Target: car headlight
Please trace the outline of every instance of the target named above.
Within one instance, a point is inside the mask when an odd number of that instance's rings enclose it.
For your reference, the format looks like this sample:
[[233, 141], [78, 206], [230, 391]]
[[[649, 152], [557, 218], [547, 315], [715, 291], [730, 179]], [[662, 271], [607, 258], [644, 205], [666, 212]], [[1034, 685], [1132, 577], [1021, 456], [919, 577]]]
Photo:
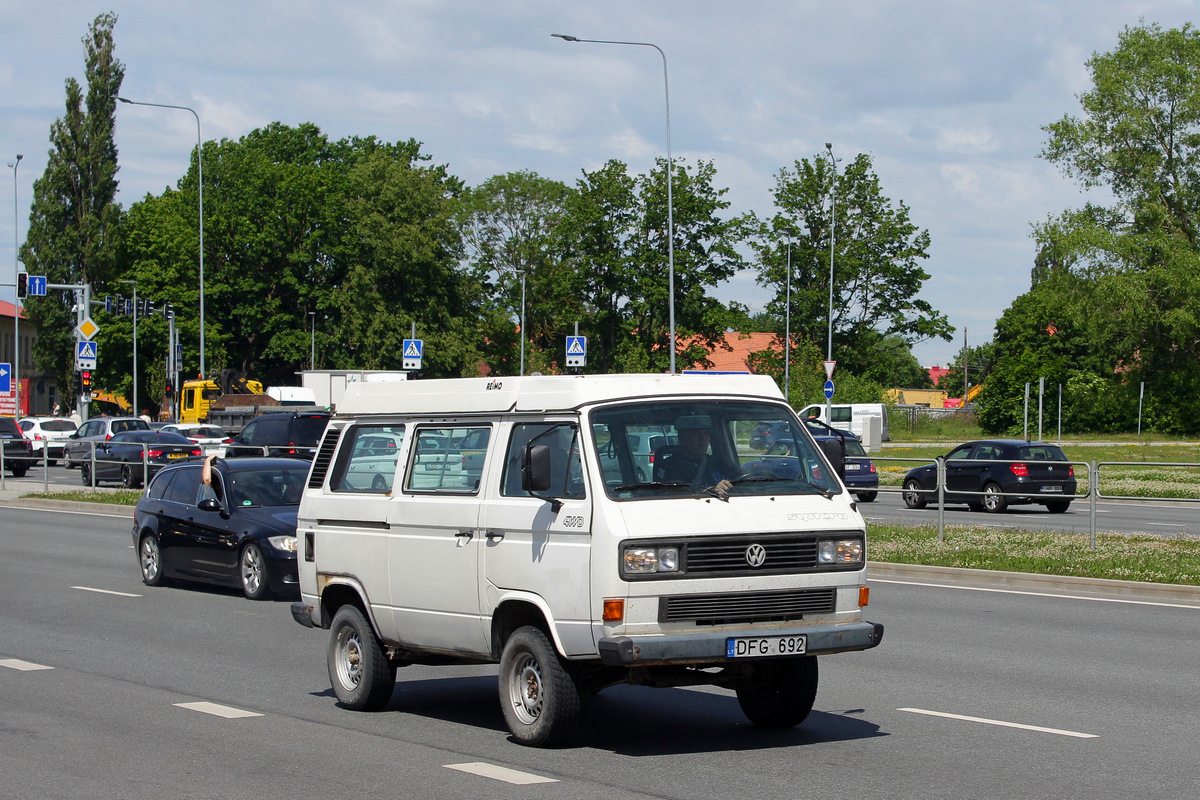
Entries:
[[823, 540], [818, 543], [818, 563], [825, 564], [848, 564], [863, 563], [863, 541], [859, 537], [833, 540]]
[[623, 569], [628, 574], [647, 574], [659, 572], [677, 572], [679, 568], [679, 552], [677, 546], [653, 547], [639, 546], [626, 548], [623, 552]]
[[267, 540], [272, 547], [279, 551], [294, 552], [297, 550], [297, 537], [292, 535], [282, 535], [267, 538]]

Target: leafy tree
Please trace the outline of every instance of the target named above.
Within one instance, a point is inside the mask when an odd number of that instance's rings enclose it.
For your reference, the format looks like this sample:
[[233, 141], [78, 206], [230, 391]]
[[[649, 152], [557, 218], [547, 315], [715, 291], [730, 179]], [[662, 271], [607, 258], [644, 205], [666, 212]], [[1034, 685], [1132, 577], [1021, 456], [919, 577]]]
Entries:
[[968, 381], [972, 387], [985, 383], [995, 358], [995, 347], [992, 341], [984, 344], [968, 348], [965, 353], [960, 351], [948, 365], [948, 370], [937, 384], [939, 388], [947, 390], [951, 396], [961, 395]]
[[[821, 346], [828, 346], [831, 234], [834, 241], [832, 347], [840, 372], [861, 374], [889, 384], [905, 377], [910, 365], [893, 357], [897, 340], [909, 345], [934, 337], [949, 340], [953, 330], [944, 316], [916, 296], [929, 276], [918, 263], [928, 257], [929, 235], [911, 223], [907, 206], [902, 202], [895, 205], [883, 195], [869, 157], [860, 153], [836, 178], [827, 159], [801, 160], [779, 172], [773, 194], [778, 211], [769, 223], [760, 225], [754, 246], [758, 261], [759, 283], [776, 291], [767, 309], [783, 320], [786, 310], [789, 260], [791, 267], [791, 329], [795, 335]], [[832, 190], [836, 196], [835, 217], [831, 220], [828, 199]], [[877, 364], [890, 361], [901, 371], [893, 375]]]
[[[589, 372], [666, 372], [669, 368], [669, 282], [665, 159], [648, 175], [629, 176], [625, 164], [615, 160], [582, 177], [568, 200], [563, 227], [564, 244], [572, 265], [584, 279], [580, 292], [588, 317], [580, 330], [589, 334]], [[719, 214], [730, 205], [723, 198], [727, 190], [714, 187], [715, 169], [710, 162], [701, 162], [693, 169], [676, 163], [673, 173], [674, 261], [677, 370], [705, 363], [708, 350], [722, 345], [730, 312], [708, 292], [742, 266], [736, 247], [745, 228], [743, 218], [722, 219]]]
[[[1146, 420], [1151, 428], [1184, 432], [1200, 431], [1200, 268], [1197, 217], [1200, 207], [1200, 35], [1190, 24], [1170, 31], [1153, 24], [1123, 29], [1114, 52], [1094, 54], [1086, 63], [1094, 86], [1080, 96], [1083, 117], [1067, 116], [1045, 127], [1049, 138], [1042, 155], [1086, 188], [1106, 187], [1114, 197], [1111, 205], [1089, 204], [1038, 224], [1034, 232], [1041, 249], [1034, 272], [1036, 303], [1058, 314], [1074, 308], [1074, 324], [1087, 335], [1093, 353], [1105, 353], [1107, 358], [1093, 360], [1067, 384], [1080, 387], [1103, 386], [1116, 397], [1098, 405], [1092, 401], [1096, 393], [1082, 388], [1075, 420], [1094, 429], [1128, 429], [1136, 413], [1136, 394], [1142, 380], [1148, 385]], [[1004, 373], [1018, 371], [1025, 350], [1015, 344], [1020, 337], [1012, 330], [1007, 339], [997, 336], [996, 376], [984, 391], [991, 406], [1014, 405], [1017, 382]], [[1055, 274], [1069, 273], [1075, 280], [1055, 283], [1048, 279]], [[1006, 396], [995, 396], [1002, 383], [1010, 386]], [[993, 425], [1012, 415], [1007, 412], [992, 419]]]
[[[124, 75], [124, 66], [114, 57], [113, 30], [118, 17], [110, 13], [96, 17], [83, 41], [86, 54], [86, 92], [73, 77], [66, 80], [65, 116], [51, 124], [49, 157], [45, 172], [34, 184], [28, 235], [20, 254], [29, 273], [46, 275], [49, 283], [102, 285], [119, 266], [121, 209], [115, 202], [117, 187], [117, 153], [113, 136], [116, 98]], [[39, 329], [39, 337], [33, 351], [41, 366], [54, 374], [64, 400], [73, 401], [74, 297], [54, 291], [50, 297], [27, 305], [26, 312]], [[103, 385], [125, 370], [106, 356], [99, 377]]]

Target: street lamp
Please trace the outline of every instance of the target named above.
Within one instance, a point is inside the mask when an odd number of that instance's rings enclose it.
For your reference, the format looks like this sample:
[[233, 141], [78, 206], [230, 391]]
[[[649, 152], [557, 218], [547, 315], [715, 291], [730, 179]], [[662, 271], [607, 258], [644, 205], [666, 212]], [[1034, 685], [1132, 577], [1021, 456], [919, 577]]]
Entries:
[[20, 280], [18, 215], [17, 170], [23, 154], [17, 154], [14, 162], [10, 162], [6, 165], [13, 169], [14, 185], [14, 329], [15, 351], [14, 375], [16, 381], [15, 398], [15, 413], [18, 419], [21, 415], [21, 383], [19, 323], [20, 313], [20, 298], [16, 297], [16, 287]]
[[308, 314], [310, 318], [311, 349], [310, 358], [310, 370], [315, 370], [315, 311], [309, 311]]
[[514, 270], [520, 275], [521, 293], [520, 336], [520, 375], [524, 376], [525, 364], [526, 312], [526, 269]]
[[202, 146], [200, 120], [197, 112], [191, 107], [134, 101], [118, 96], [120, 102], [127, 104], [188, 111], [195, 117], [197, 129], [197, 155], [199, 198], [199, 364], [201, 380], [206, 377], [205, 360], [204, 248]]
[[[833, 301], [834, 291], [834, 257], [836, 218], [836, 165], [837, 161], [832, 152], [832, 144], [827, 142], [825, 146], [831, 163], [831, 199], [830, 218], [831, 228], [829, 290], [828, 321], [827, 361], [832, 361]], [[832, 398], [827, 396], [826, 409], [826, 422], [831, 421], [831, 412]]]
[[552, 38], [558, 38], [568, 42], [609, 44], [650, 47], [656, 49], [662, 58], [664, 70], [664, 87], [666, 107], [667, 173], [668, 193], [668, 243], [669, 291], [670, 364], [670, 373], [675, 375], [676, 369], [675, 295], [674, 277], [673, 240], [674, 236], [673, 221], [672, 173], [673, 167], [671, 148], [669, 88], [666, 55], [660, 47], [652, 43], [585, 39], [563, 34], [552, 34]]
[[784, 345], [785, 359], [785, 373], [784, 390], [785, 400], [790, 404], [790, 284], [792, 272], [791, 256], [792, 250], [792, 241], [789, 233], [787, 255], [786, 299], [785, 304], [785, 341]]

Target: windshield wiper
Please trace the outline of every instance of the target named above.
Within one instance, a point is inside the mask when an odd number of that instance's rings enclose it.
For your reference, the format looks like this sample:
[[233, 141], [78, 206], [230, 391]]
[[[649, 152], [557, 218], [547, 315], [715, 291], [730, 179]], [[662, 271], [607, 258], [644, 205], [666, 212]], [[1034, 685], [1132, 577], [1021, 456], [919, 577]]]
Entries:
[[827, 499], [832, 499], [833, 492], [804, 478], [803, 476], [799, 474], [791, 478], [773, 475], [758, 475], [744, 476], [733, 480], [732, 483], [737, 484], [745, 482], [770, 482], [783, 481], [790, 482], [794, 481], [814, 490]]
[[644, 488], [652, 488], [656, 489], [665, 488], [671, 488], [686, 487], [690, 484], [679, 482], [667, 482], [655, 481], [653, 482], [647, 482], [628, 484], [616, 487], [613, 491], [626, 491]]

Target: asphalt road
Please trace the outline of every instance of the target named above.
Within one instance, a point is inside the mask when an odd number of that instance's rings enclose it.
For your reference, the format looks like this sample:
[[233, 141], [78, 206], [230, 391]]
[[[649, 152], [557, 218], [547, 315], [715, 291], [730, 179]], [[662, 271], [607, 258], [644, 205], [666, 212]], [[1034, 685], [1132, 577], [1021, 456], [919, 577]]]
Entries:
[[325, 665], [325, 633], [297, 626], [283, 601], [254, 603], [234, 592], [194, 586], [148, 588], [140, 582], [126, 516], [0, 507], [0, 798], [297, 798], [343, 796], [406, 798], [855, 798], [1191, 798], [1200, 787], [1195, 699], [1200, 688], [1200, 602], [1155, 602], [931, 585], [926, 581], [874, 580], [867, 618], [888, 626], [882, 646], [872, 651], [824, 657], [816, 709], [803, 727], [783, 732], [763, 732], [747, 724], [730, 692], [617, 686], [588, 701], [581, 742], [562, 750], [538, 751], [512, 743], [500, 719], [494, 668], [403, 668], [388, 709], [371, 715], [343, 710], [331, 695]]

